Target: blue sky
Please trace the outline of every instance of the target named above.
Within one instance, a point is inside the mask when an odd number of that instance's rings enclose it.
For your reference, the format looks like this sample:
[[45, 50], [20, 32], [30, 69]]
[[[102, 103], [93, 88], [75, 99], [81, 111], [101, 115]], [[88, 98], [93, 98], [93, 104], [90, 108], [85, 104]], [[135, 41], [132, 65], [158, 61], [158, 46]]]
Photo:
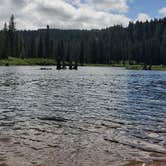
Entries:
[[158, 12], [161, 8], [166, 7], [166, 0], [133, 0], [133, 2], [131, 3], [129, 3], [130, 8], [129, 10], [129, 14], [128, 12], [127, 16], [133, 19], [137, 17], [138, 13], [146, 13], [152, 18], [157, 18], [162, 17]]
[[2, 29], [4, 22], [8, 22], [8, 21], [12, 13], [15, 15], [16, 24], [18, 29], [37, 29], [46, 27], [47, 23], [51, 28], [68, 29], [99, 29], [108, 27], [119, 24], [127, 26], [130, 21], [134, 22], [138, 20], [143, 22], [148, 21], [152, 19], [166, 16], [166, 0], [1, 0], [0, 7], [0, 26]]

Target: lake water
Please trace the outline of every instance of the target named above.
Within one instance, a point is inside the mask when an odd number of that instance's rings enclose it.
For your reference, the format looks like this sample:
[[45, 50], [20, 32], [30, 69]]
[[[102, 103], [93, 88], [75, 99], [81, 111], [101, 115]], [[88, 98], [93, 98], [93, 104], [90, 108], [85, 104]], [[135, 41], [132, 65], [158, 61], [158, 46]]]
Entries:
[[122, 68], [94, 67], [82, 67], [77, 71], [63, 70], [65, 71], [57, 71], [55, 67], [46, 71], [40, 70], [40, 67], [0, 67], [0, 161], [10, 165], [26, 165], [59, 166], [118, 166], [127, 164], [130, 161], [141, 161], [147, 163], [154, 161], [166, 160], [166, 72], [162, 71], [129, 71]]

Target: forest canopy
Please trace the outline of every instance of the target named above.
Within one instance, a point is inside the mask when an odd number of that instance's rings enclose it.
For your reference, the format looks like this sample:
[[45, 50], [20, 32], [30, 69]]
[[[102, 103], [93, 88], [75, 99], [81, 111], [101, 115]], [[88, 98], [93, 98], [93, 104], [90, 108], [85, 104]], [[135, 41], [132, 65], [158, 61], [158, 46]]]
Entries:
[[68, 30], [50, 29], [49, 25], [47, 25], [46, 29], [32, 30], [17, 30], [16, 25], [14, 19], [14, 15], [12, 15], [9, 22], [4, 24], [4, 28], [0, 32], [0, 59], [6, 59], [10, 57], [25, 58], [49, 58], [56, 59], [60, 58], [66, 61], [78, 61], [79, 64], [106, 64], [121, 63], [125, 64], [127, 62], [131, 64], [163, 65], [166, 65], [166, 18], [160, 19], [155, 19], [148, 22], [130, 22], [128, 27], [122, 27], [121, 25], [117, 25], [109, 28], [98, 30]]

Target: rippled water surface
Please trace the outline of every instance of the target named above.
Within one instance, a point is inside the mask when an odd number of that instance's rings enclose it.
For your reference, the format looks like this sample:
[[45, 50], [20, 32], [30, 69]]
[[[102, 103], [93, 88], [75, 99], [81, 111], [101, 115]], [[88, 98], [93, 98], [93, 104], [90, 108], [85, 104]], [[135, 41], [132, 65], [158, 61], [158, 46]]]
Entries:
[[148, 162], [155, 160], [166, 160], [166, 72], [160, 71], [128, 71], [121, 68], [93, 67], [83, 67], [76, 71], [71, 71], [67, 70], [61, 71], [57, 71], [54, 66], [51, 70], [44, 71], [37, 67], [0, 67], [0, 133], [2, 137], [0, 139], [0, 161], [17, 165], [24, 161], [24, 165], [37, 165], [41, 164], [54, 166], [59, 165], [71, 166], [98, 165], [102, 166], [123, 165], [130, 161], [134, 160]]

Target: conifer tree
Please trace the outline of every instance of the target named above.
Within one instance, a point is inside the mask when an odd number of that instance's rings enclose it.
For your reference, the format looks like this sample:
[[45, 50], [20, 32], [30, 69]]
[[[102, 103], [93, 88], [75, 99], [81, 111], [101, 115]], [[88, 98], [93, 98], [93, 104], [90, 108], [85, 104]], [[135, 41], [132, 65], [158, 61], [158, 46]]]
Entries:
[[16, 56], [15, 50], [14, 46], [15, 48], [15, 34], [16, 36], [15, 32], [16, 30], [15, 25], [14, 16], [13, 13], [10, 19], [8, 28], [9, 42], [9, 56]]
[[44, 58], [43, 52], [44, 54], [43, 49], [43, 41], [41, 36], [40, 35], [38, 46], [38, 57], [40, 58]]
[[82, 65], [83, 67], [84, 61], [84, 43], [85, 42], [81, 41], [80, 50], [80, 55], [79, 60], [80, 58], [80, 65]]
[[50, 40], [49, 29], [49, 25], [47, 25], [46, 33], [45, 40], [45, 53], [44, 57], [47, 58], [45, 57], [50, 57]]
[[9, 44], [8, 39], [8, 32], [7, 23], [5, 23], [4, 26], [2, 33], [1, 42], [2, 40], [1, 47], [2, 45], [1, 52], [1, 57], [0, 58], [5, 59], [9, 58], [8, 57], [9, 51], [8, 52], [9, 47], [8, 49]]

